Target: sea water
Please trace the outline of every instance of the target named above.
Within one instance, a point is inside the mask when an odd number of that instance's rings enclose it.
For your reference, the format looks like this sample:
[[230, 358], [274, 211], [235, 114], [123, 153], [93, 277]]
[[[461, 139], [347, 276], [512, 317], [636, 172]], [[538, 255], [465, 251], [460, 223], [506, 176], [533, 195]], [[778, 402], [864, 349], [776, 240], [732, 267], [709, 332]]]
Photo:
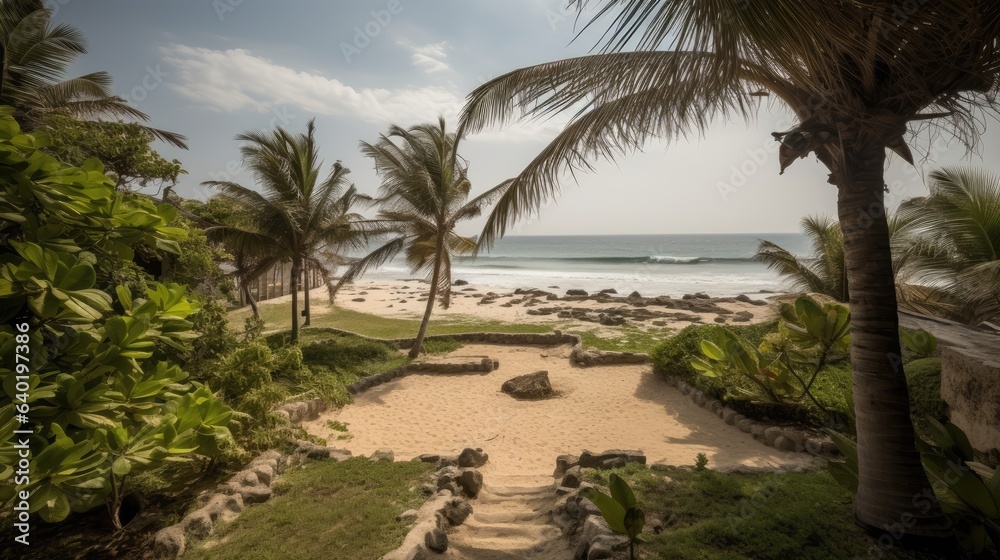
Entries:
[[[453, 260], [452, 280], [465, 280], [472, 284], [505, 289], [525, 288], [580, 289], [595, 291], [612, 288], [622, 295], [637, 291], [644, 295], [671, 295], [677, 297], [687, 293], [703, 292], [718, 296], [784, 291], [786, 285], [777, 273], [752, 260], [761, 239], [771, 241], [800, 256], [810, 254], [808, 241], [802, 234], [779, 233], [775, 234], [683, 234], [637, 235], [529, 236], [509, 236], [498, 241], [490, 252], [473, 257]], [[402, 261], [393, 261], [365, 276], [374, 280], [401, 280], [415, 277]]]

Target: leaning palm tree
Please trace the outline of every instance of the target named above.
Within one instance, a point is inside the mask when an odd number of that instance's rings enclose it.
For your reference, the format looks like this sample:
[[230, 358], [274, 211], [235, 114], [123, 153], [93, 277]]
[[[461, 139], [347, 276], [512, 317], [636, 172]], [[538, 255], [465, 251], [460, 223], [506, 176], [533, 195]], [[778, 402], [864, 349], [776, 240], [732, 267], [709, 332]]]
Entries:
[[291, 262], [290, 288], [292, 299], [291, 343], [297, 342], [299, 333], [298, 288], [304, 265], [310, 264], [319, 268], [329, 284], [329, 271], [318, 255], [332, 247], [360, 247], [369, 232], [359, 215], [350, 212], [351, 206], [368, 198], [358, 194], [354, 186], [347, 183], [348, 169], [337, 162], [324, 180], [320, 176], [322, 165], [315, 140], [315, 124], [311, 119], [304, 134], [292, 134], [280, 127], [272, 131], [251, 131], [238, 135], [236, 139], [245, 142], [241, 149], [243, 163], [260, 186], [260, 192], [230, 181], [205, 181], [203, 185], [219, 189], [222, 195], [244, 208], [244, 221], [242, 225], [221, 225], [208, 231], [250, 262], [249, 273], [260, 272], [279, 262]]
[[909, 241], [907, 266], [922, 284], [950, 295], [955, 302], [956, 318], [972, 323], [995, 320], [1000, 316], [1000, 175], [971, 168], [947, 168], [929, 173], [929, 196], [907, 200], [901, 206], [899, 212], [906, 224], [905, 234]]
[[[51, 25], [52, 12], [44, 7], [42, 0], [0, 0], [0, 47], [4, 55], [0, 59], [0, 105], [9, 105], [15, 109], [15, 117], [25, 129], [43, 128], [45, 116], [53, 114], [68, 116], [80, 120], [123, 119], [147, 122], [149, 117], [112, 93], [110, 75], [105, 72], [96, 72], [66, 80], [66, 68], [73, 63], [78, 55], [86, 53], [86, 42], [79, 30], [67, 25]], [[186, 148], [184, 136], [174, 133], [144, 126], [142, 128], [158, 139], [180, 148]]]
[[843, 238], [839, 224], [828, 216], [806, 216], [801, 222], [801, 226], [807, 236], [811, 239], [813, 252], [812, 257], [798, 257], [773, 242], [761, 240], [753, 260], [767, 265], [769, 269], [776, 270], [796, 290], [827, 295], [841, 302], [847, 302], [849, 298], [845, 262]]
[[419, 355], [434, 305], [439, 299], [443, 308], [450, 306], [452, 256], [473, 253], [476, 248], [475, 241], [455, 233], [455, 227], [462, 220], [479, 216], [483, 208], [498, 196], [507, 185], [503, 184], [467, 201], [472, 186], [467, 176], [468, 163], [459, 156], [460, 137], [454, 133], [447, 133], [443, 117], [437, 125], [427, 124], [405, 129], [393, 125], [375, 144], [361, 142], [362, 153], [374, 160], [376, 171], [383, 181], [376, 202], [381, 206], [377, 219], [391, 239], [368, 255], [353, 262], [342, 276], [336, 288], [352, 281], [369, 269], [380, 266], [402, 252], [413, 272], [429, 271], [429, 290], [426, 308], [414, 344], [409, 353], [411, 359]]
[[912, 499], [929, 486], [914, 442], [905, 377], [893, 358], [900, 354], [897, 307], [884, 202], [886, 150], [912, 163], [907, 134], [930, 125], [942, 125], [970, 145], [978, 139], [977, 116], [981, 110], [993, 111], [1000, 73], [1000, 3], [990, 0], [955, 0], [936, 2], [845, 0], [571, 0], [582, 10], [597, 5], [587, 28], [606, 17], [612, 17], [599, 53], [520, 69], [487, 82], [470, 94], [459, 131], [465, 135], [520, 116], [543, 118], [571, 108], [575, 113], [563, 131], [515, 177], [485, 224], [480, 243], [485, 248], [523, 216], [558, 194], [560, 177], [568, 170], [592, 167], [591, 160], [629, 153], [653, 137], [672, 139], [706, 129], [715, 121], [736, 117], [752, 121], [765, 95], [777, 98], [796, 116], [798, 125], [772, 134], [779, 143], [780, 170], [812, 154], [830, 171], [829, 180], [839, 191], [838, 212], [843, 233], [852, 312], [854, 381], [860, 481], [855, 506], [858, 522], [875, 531], [911, 519], [901, 530], [904, 536], [942, 537], [947, 534], [946, 519], [937, 508], [919, 508]]

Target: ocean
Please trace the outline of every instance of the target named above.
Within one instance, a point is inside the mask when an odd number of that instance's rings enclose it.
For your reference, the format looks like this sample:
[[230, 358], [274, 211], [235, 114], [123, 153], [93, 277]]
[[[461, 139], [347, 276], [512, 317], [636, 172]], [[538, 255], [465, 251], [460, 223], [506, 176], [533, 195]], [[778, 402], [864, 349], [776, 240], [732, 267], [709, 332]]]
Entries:
[[[809, 254], [808, 240], [800, 233], [775, 234], [690, 234], [547, 236], [509, 236], [498, 241], [491, 252], [472, 258], [456, 259], [453, 263], [453, 280], [465, 280], [472, 284], [506, 289], [559, 286], [559, 290], [576, 289], [595, 291], [612, 288], [622, 295], [637, 291], [644, 295], [669, 295], [677, 297], [687, 293], [703, 292], [716, 297], [784, 290], [785, 286], [776, 273], [751, 260], [761, 239], [772, 241], [797, 255]], [[365, 275], [370, 279], [397, 280], [413, 277], [404, 263], [395, 261]]]

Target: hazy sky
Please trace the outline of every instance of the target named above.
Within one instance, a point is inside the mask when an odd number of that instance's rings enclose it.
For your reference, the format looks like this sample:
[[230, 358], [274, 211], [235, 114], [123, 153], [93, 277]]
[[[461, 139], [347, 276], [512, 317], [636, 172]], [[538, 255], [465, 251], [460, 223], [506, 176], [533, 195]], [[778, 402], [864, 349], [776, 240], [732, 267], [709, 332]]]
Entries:
[[[105, 69], [115, 77], [115, 91], [152, 116], [154, 125], [189, 137], [189, 151], [158, 145], [163, 156], [180, 159], [187, 171], [176, 190], [181, 196], [203, 198], [210, 196], [198, 183], [211, 179], [250, 180], [240, 171], [236, 133], [279, 125], [299, 132], [315, 116], [321, 151], [328, 165], [341, 159], [361, 191], [373, 194], [379, 185], [369, 160], [360, 155], [358, 141], [373, 141], [390, 123], [406, 126], [445, 116], [453, 128], [467, 92], [488, 79], [527, 65], [587, 54], [597, 38], [591, 33], [571, 43], [575, 33], [572, 15], [561, 8], [567, 0], [270, 0], [47, 0], [57, 20], [77, 26], [88, 38], [90, 49], [71, 70], [76, 74]], [[836, 189], [826, 183], [826, 170], [813, 158], [800, 161], [781, 176], [771, 131], [788, 129], [792, 124], [780, 107], [762, 110], [756, 123], [718, 123], [702, 136], [668, 146], [655, 142], [634, 156], [598, 165], [596, 173], [579, 175], [579, 185], [567, 179], [560, 199], [513, 229], [515, 234], [766, 232], [797, 231], [800, 218], [807, 214], [835, 214]], [[565, 117], [543, 123], [484, 133], [465, 139], [463, 154], [470, 162], [470, 176], [477, 194], [518, 173], [561, 127]], [[1000, 171], [1000, 124], [988, 120], [992, 133], [985, 136], [977, 156], [939, 142], [932, 144], [928, 160], [916, 170], [894, 157], [889, 171], [890, 203], [926, 193], [922, 176], [940, 165], [970, 164]], [[464, 224], [462, 234], [477, 234], [481, 221]]]

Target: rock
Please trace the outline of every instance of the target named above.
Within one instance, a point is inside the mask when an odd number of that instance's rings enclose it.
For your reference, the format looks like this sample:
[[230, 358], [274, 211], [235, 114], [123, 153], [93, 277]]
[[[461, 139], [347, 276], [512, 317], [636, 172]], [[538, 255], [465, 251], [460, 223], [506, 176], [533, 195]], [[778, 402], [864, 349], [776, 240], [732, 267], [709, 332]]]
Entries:
[[783, 435], [775, 438], [774, 443], [774, 447], [779, 450], [788, 452], [792, 452], [796, 451], [796, 446], [795, 442], [788, 438]]
[[734, 314], [732, 318], [733, 322], [748, 322], [753, 319], [753, 314], [747, 311], [739, 311]]
[[203, 539], [211, 535], [213, 531], [214, 524], [210, 514], [203, 510], [198, 510], [186, 516], [181, 522], [186, 534], [196, 539]]
[[394, 453], [391, 449], [387, 448], [380, 448], [371, 455], [370, 458], [373, 461], [387, 461], [391, 462], [394, 461]]
[[432, 551], [442, 553], [446, 551], [448, 547], [448, 538], [446, 533], [438, 528], [436, 528], [426, 532], [424, 542], [426, 547]]
[[480, 467], [486, 464], [489, 458], [488, 454], [482, 452], [482, 449], [465, 448], [460, 454], [458, 460], [458, 467]]
[[599, 468], [608, 470], [616, 468], [620, 468], [626, 466], [629, 462], [626, 457], [617, 456], [619, 457], [614, 457], [604, 460], [599, 466]]
[[755, 422], [751, 424], [751, 432], [754, 437], [758, 439], [763, 439], [765, 434], [766, 430], [769, 426]]
[[613, 550], [614, 540], [609, 538], [599, 538], [590, 544], [589, 550], [587, 556], [587, 560], [598, 560], [609, 559], [613, 557]]
[[354, 298], [350, 301], [355, 302], [364, 302], [367, 300], [364, 298], [358, 297], [360, 298]]
[[515, 377], [504, 382], [501, 388], [502, 391], [518, 399], [528, 399], [532, 400], [549, 398], [553, 396], [554, 392], [548, 378], [548, 371], [539, 371], [534, 373]]
[[571, 289], [566, 291], [566, 296], [583, 296], [585, 297], [590, 295], [587, 291], [580, 289]]
[[569, 468], [579, 465], [579, 457], [574, 455], [565, 454], [557, 456], [556, 465], [556, 476], [559, 476], [565, 473]]
[[655, 320], [651, 322], [653, 326], [663, 327], [667, 325], [667, 321], [663, 320]]
[[714, 318], [714, 322], [716, 323], [723, 324], [726, 322], [726, 318], [722, 316], [718, 316]]
[[626, 299], [631, 300], [640, 299], [642, 298], [641, 294], [637, 291], [634, 291], [628, 295]]
[[577, 467], [572, 467], [567, 470], [561, 482], [561, 486], [569, 488], [579, 488], [580, 484], [582, 480], [580, 467], [576, 466]]
[[455, 286], [461, 286], [468, 285], [468, 281], [463, 280], [459, 279], [460, 280], [455, 280], [453, 284]]
[[416, 458], [421, 462], [430, 463], [436, 463], [440, 461], [440, 456], [433, 454], [423, 454]]
[[587, 556], [589, 551], [590, 543], [586, 541], [581, 540], [578, 545], [574, 553], [573, 560], [587, 560]]
[[152, 549], [154, 557], [160, 559], [172, 559], [177, 558], [183, 555], [185, 551], [186, 539], [183, 529], [180, 525], [173, 525], [158, 531], [154, 536]]
[[473, 510], [472, 506], [466, 500], [457, 498], [446, 504], [443, 514], [450, 524], [453, 526], [461, 525], [471, 514]]
[[748, 303], [752, 300], [751, 299], [750, 297], [744, 294], [740, 294], [742, 295], [739, 295], [734, 298], [735, 300], [741, 302]]
[[238, 494], [229, 495], [220, 493], [212, 496], [204, 507], [198, 511], [203, 511], [209, 515], [213, 522], [218, 521], [230, 521], [236, 518], [243, 509], [244, 505], [242, 496]]
[[551, 285], [553, 286], [548, 286], [549, 289], [560, 289], [560, 287], [555, 285]]
[[747, 418], [743, 418], [742, 420], [737, 421], [736, 425], [742, 432], [747, 433], [751, 433], [753, 424], [754, 424], [753, 420]]
[[739, 414], [738, 412], [728, 407], [724, 407], [722, 411], [722, 417], [725, 423], [729, 425], [736, 425], [736, 418]]
[[773, 447], [775, 442], [778, 437], [783, 435], [781, 427], [772, 426], [764, 429], [764, 440], [766, 444]]
[[470, 497], [475, 498], [479, 493], [483, 484], [483, 476], [477, 469], [463, 469], [462, 473], [455, 481], [464, 493]]
[[418, 510], [410, 509], [397, 516], [397, 521], [405, 522], [409, 522], [415, 520], [418, 515]]
[[607, 289], [604, 289], [599, 292], [599, 294], [616, 294], [618, 293], [615, 289], [611, 288]]
[[605, 462], [619, 457], [624, 459], [626, 463], [635, 462], [642, 464], [646, 464], [646, 458], [641, 451], [635, 450], [608, 450], [601, 453], [595, 453], [585, 450], [581, 455], [579, 461], [579, 465], [584, 468], [593, 468], [602, 467]]
[[627, 322], [625, 317], [606, 314], [602, 313], [603, 314], [599, 314], [599, 318], [598, 320], [599, 324], [606, 326], [619, 326], [623, 325]]

